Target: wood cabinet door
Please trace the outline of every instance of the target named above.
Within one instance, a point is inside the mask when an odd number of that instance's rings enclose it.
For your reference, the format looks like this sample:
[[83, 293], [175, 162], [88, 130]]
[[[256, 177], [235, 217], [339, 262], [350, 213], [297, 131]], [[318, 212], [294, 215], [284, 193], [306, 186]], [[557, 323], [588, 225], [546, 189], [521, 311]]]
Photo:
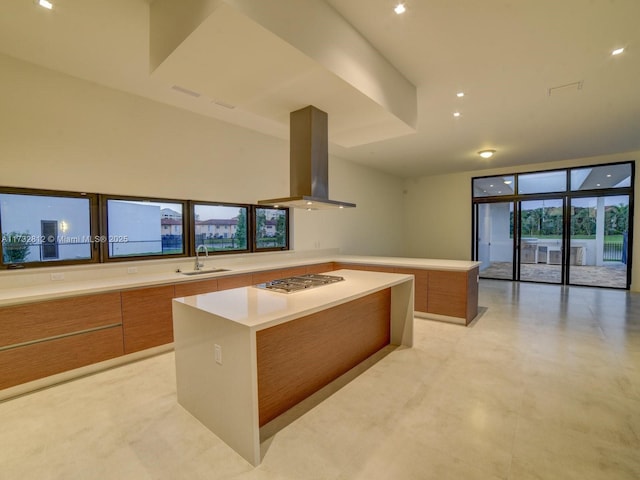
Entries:
[[394, 273], [409, 274], [414, 275], [414, 310], [420, 312], [428, 313], [428, 280], [429, 272], [426, 270], [398, 267], [394, 269]]
[[224, 290], [252, 285], [252, 274], [248, 273], [249, 274], [232, 275], [234, 276], [222, 277], [218, 278], [218, 291]]
[[334, 262], [326, 262], [318, 264], [311, 265], [307, 265], [304, 273], [311, 274], [319, 274], [327, 272], [330, 272], [334, 270]]
[[122, 291], [122, 304], [124, 339], [124, 350], [126, 354], [173, 342], [172, 300], [175, 296], [174, 285]]
[[192, 282], [181, 283], [175, 284], [175, 297], [181, 297], [206, 293], [218, 291], [218, 279], [209, 279], [205, 280]]
[[257, 284], [267, 282], [272, 280], [284, 278], [298, 275], [302, 275], [306, 273], [306, 267], [304, 266], [297, 267], [280, 269], [258, 272], [252, 274], [252, 284]]
[[437, 271], [429, 271], [427, 295], [428, 295], [428, 312], [437, 314], [466, 319], [467, 313], [467, 272]]

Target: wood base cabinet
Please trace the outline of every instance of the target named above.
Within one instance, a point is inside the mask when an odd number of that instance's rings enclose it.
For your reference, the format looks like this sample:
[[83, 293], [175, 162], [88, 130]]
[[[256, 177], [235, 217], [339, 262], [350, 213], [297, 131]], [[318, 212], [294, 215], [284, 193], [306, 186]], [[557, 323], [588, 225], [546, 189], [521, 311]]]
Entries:
[[122, 312], [124, 340], [124, 353], [127, 354], [173, 342], [172, 300], [175, 296], [174, 285], [132, 290], [122, 292]]

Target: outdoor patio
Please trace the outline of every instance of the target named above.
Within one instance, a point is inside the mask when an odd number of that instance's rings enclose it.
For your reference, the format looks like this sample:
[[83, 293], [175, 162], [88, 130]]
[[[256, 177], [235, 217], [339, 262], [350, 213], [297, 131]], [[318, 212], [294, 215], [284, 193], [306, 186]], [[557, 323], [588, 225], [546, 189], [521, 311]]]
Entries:
[[[570, 265], [570, 283], [579, 285], [626, 288], [626, 280], [627, 266], [620, 262], [607, 262], [602, 266], [592, 266]], [[544, 264], [521, 264], [521, 280], [554, 283], [561, 283], [561, 266]], [[480, 278], [511, 279], [513, 266], [511, 262], [492, 262], [490, 266], [480, 272]]]

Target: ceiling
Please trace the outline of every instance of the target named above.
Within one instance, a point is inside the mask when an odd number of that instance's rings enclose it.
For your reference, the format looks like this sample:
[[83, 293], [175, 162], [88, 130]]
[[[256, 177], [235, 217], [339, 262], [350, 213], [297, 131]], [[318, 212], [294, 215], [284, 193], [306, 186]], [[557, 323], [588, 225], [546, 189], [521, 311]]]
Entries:
[[[312, 104], [328, 112], [331, 154], [403, 177], [511, 166], [640, 150], [640, 28], [640, 2], [636, 0], [406, 0], [407, 13], [395, 15], [393, 0], [327, 0], [323, 6], [353, 32], [353, 43], [332, 44], [332, 63], [342, 61], [342, 72], [334, 69], [314, 51], [267, 27], [236, 7], [252, 0], [179, 0], [182, 6], [208, 4], [213, 12], [187, 35], [158, 66], [150, 64], [150, 14], [155, 2], [148, 0], [53, 0], [54, 10], [41, 9], [31, 0], [0, 0], [0, 52], [5, 54], [96, 83], [283, 138], [288, 138], [288, 112]], [[380, 77], [394, 77], [387, 87], [378, 85], [372, 76], [363, 82], [349, 78], [349, 64], [358, 66], [363, 50], [382, 68]], [[392, 108], [397, 90], [392, 85], [413, 87], [414, 119]], [[270, 14], [297, 24], [286, 4], [300, 6], [300, 0], [269, 1]], [[476, 152], [489, 148], [498, 151], [492, 159], [481, 159]], [[612, 49], [625, 46], [625, 53], [611, 57]], [[412, 98], [410, 92], [400, 103]]]

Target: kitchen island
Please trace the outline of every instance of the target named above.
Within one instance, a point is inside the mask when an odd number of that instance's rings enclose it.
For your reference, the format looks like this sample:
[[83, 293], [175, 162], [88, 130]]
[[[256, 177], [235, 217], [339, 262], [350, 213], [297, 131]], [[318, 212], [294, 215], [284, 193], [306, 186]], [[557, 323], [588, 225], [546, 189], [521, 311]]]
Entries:
[[412, 346], [413, 328], [414, 279], [412, 275], [380, 272], [340, 270], [328, 273], [345, 278], [340, 282], [290, 294], [260, 289], [252, 286], [173, 299], [174, 340], [178, 402], [251, 464], [257, 465], [261, 462], [260, 429], [296, 404], [330, 383], [389, 344]]

